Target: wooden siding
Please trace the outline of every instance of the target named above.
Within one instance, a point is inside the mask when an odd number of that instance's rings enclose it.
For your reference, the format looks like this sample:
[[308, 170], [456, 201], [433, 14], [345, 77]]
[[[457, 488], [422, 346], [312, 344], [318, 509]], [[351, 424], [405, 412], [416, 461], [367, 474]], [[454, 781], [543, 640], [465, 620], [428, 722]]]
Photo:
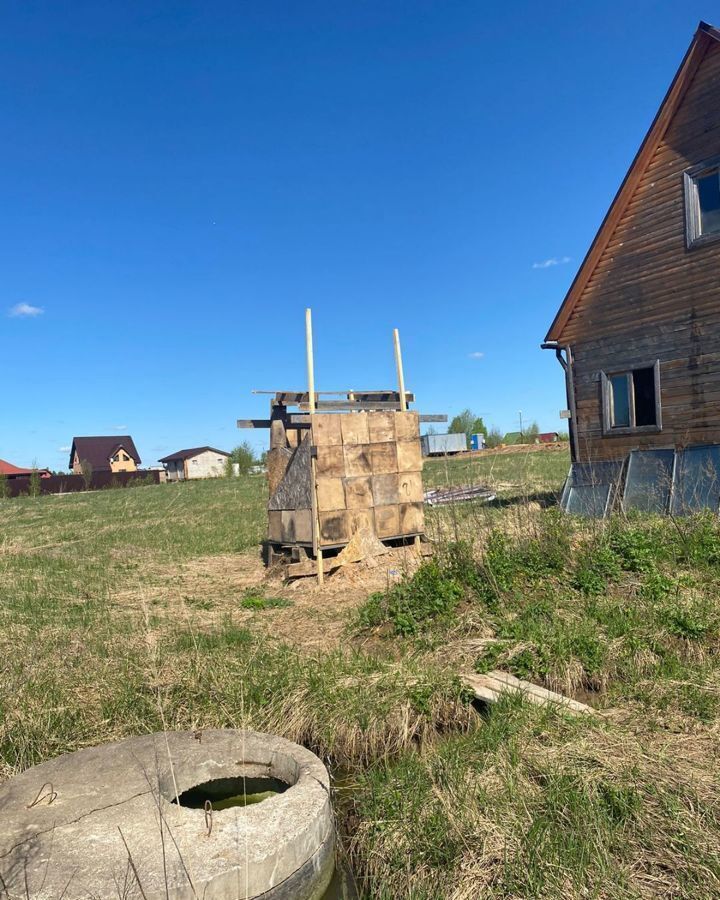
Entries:
[[[632, 448], [681, 446], [692, 443], [720, 442], [720, 241], [686, 249], [683, 172], [690, 167], [720, 154], [720, 45], [714, 42], [708, 49], [663, 138], [655, 150], [559, 338], [559, 343], [573, 348], [578, 442], [581, 458], [619, 458]], [[659, 359], [663, 430], [653, 434], [602, 436], [601, 371], [623, 370], [652, 363]]]

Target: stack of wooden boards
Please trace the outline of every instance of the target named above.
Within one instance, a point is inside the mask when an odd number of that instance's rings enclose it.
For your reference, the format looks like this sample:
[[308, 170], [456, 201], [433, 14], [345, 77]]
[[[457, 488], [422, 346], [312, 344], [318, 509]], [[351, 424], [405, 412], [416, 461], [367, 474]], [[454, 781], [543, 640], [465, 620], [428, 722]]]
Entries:
[[[271, 436], [271, 451], [280, 450], [274, 463], [270, 460], [269, 540], [274, 543], [312, 546], [313, 528], [317, 528], [317, 545], [320, 549], [344, 546], [358, 531], [365, 530], [383, 540], [419, 535], [424, 532], [422, 465], [418, 412], [393, 410], [344, 413], [319, 413], [306, 416], [310, 426], [291, 437], [294, 428], [287, 427], [287, 445], [281, 448]], [[315, 460], [316, 479], [313, 485], [312, 464], [313, 456]]]

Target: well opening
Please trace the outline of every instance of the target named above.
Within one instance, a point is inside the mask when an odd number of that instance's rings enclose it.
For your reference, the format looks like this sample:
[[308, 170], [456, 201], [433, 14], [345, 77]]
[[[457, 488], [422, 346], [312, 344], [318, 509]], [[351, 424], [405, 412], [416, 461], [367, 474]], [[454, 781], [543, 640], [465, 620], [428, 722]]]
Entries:
[[285, 792], [291, 786], [285, 782], [272, 776], [252, 777], [238, 776], [212, 779], [185, 790], [172, 802], [186, 808], [203, 809], [209, 800], [214, 811], [235, 807], [243, 807], [259, 803]]

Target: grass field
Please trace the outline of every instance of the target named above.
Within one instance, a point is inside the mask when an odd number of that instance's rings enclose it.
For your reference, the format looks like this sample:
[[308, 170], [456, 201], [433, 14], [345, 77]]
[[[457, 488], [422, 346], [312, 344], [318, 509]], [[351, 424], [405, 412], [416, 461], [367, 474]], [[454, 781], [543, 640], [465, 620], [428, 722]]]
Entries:
[[[495, 897], [720, 897], [720, 692], [720, 527], [714, 518], [576, 523], [545, 507], [562, 483], [569, 461], [562, 451], [433, 462], [425, 468], [427, 483], [490, 482], [501, 499], [493, 507], [432, 511], [431, 528], [444, 537], [434, 558], [403, 578], [380, 577], [371, 589], [350, 574], [331, 577], [323, 594], [306, 583], [292, 589], [264, 575], [257, 547], [264, 530], [264, 484], [261, 477], [0, 501], [0, 778], [69, 749], [163, 728], [249, 727], [277, 732], [306, 744], [325, 757], [337, 779], [338, 820], [364, 895], [375, 900]], [[602, 713], [588, 721], [508, 700], [488, 710], [474, 709], [457, 673], [499, 667], [588, 701]]]

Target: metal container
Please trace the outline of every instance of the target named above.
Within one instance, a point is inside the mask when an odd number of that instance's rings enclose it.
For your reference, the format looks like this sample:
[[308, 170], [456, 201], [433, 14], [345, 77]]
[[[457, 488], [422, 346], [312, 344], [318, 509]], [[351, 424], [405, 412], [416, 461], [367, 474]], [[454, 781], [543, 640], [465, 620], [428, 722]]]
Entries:
[[465, 433], [455, 434], [430, 434], [422, 436], [421, 441], [423, 456], [437, 456], [450, 455], [467, 451], [467, 439]]

